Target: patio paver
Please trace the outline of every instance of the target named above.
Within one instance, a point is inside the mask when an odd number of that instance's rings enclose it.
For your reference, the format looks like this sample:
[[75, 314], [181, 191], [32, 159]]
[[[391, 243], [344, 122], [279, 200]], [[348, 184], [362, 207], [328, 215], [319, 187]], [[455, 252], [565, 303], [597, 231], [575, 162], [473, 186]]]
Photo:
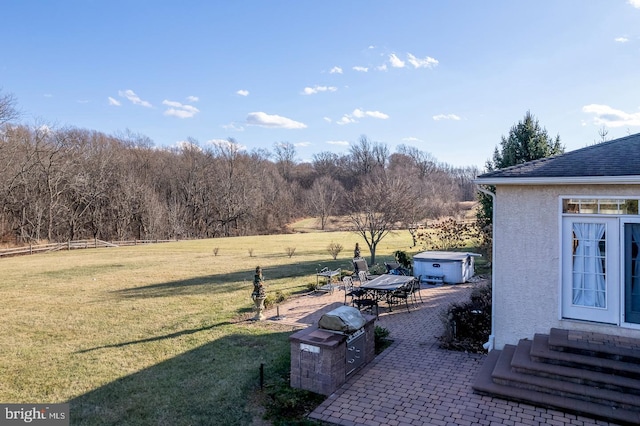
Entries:
[[[438, 339], [443, 330], [440, 314], [450, 303], [466, 301], [476, 282], [456, 285], [430, 286], [421, 290], [423, 303], [410, 313], [399, 309], [389, 314], [384, 307], [376, 324], [389, 330], [394, 343], [369, 364], [351, 376], [343, 386], [331, 395], [310, 414], [309, 418], [330, 424], [349, 426], [368, 425], [372, 426], [393, 425], [401, 426], [436, 425], [616, 425], [611, 423], [520, 403], [475, 394], [470, 386], [486, 356], [440, 349]], [[322, 313], [341, 305], [344, 300], [344, 291], [336, 291], [332, 294], [304, 296], [280, 307], [280, 314], [284, 316], [279, 322], [298, 327], [316, 323]], [[276, 316], [272, 309], [266, 316]]]

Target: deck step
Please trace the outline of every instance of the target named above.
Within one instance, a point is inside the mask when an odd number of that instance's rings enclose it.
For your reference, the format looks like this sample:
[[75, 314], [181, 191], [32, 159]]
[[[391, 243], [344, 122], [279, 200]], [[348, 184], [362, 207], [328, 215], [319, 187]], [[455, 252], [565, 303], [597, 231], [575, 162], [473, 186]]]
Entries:
[[640, 339], [632, 339], [585, 332], [551, 329], [549, 335], [535, 334], [533, 340], [523, 339], [516, 345], [505, 345], [503, 349], [491, 351], [483, 364], [473, 385], [475, 392], [500, 398], [522, 402], [622, 424], [640, 424]]
[[591, 356], [593, 357], [640, 364], [640, 339], [628, 338], [618, 336], [614, 336], [598, 333], [574, 331], [552, 328], [549, 334], [549, 347], [553, 350]]
[[[521, 340], [516, 347], [511, 363], [511, 368], [519, 373], [532, 375], [599, 388], [611, 390], [640, 396], [640, 380], [624, 375], [613, 374], [581, 368], [579, 363], [575, 361], [568, 361], [566, 365], [562, 365], [544, 362], [540, 362], [531, 356], [535, 342], [528, 340]], [[546, 336], [537, 336], [540, 341]]]
[[598, 404], [613, 406], [619, 409], [625, 409], [635, 411], [640, 415], [640, 398], [636, 395], [567, 381], [535, 375], [520, 373], [511, 367], [512, 360], [516, 350], [516, 346], [506, 344], [501, 355], [495, 365], [492, 376], [494, 382], [512, 387], [532, 390], [552, 395], [572, 398]]
[[[640, 364], [632, 363], [594, 356], [586, 355], [563, 350], [562, 351], [553, 349], [549, 343], [550, 335], [536, 334], [534, 337], [530, 355], [535, 361], [564, 366], [581, 368], [604, 373], [617, 375], [631, 378], [640, 379]], [[556, 349], [558, 344], [556, 340]]]
[[640, 424], [640, 412], [616, 408], [612, 406], [590, 402], [565, 396], [560, 396], [534, 390], [496, 383], [493, 379], [493, 372], [504, 351], [492, 350], [482, 366], [472, 387], [478, 393], [510, 400], [563, 411], [627, 425], [635, 425]]

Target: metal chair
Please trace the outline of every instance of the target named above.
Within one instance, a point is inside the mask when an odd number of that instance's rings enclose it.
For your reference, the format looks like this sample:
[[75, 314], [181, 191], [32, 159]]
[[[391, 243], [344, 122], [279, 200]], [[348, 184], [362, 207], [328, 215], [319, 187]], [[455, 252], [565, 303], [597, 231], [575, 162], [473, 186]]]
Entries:
[[359, 273], [363, 272], [366, 274], [366, 278], [369, 279], [371, 276], [368, 269], [368, 265], [365, 259], [360, 257], [361, 258], [355, 258], [353, 259], [354, 271], [360, 278], [361, 274]]
[[355, 288], [352, 292], [352, 305], [356, 307], [360, 310], [368, 309], [372, 314], [375, 306], [376, 313], [375, 314], [377, 318], [379, 315], [379, 310], [378, 301], [376, 297], [369, 291], [365, 289], [359, 288]]
[[417, 294], [420, 300], [420, 303], [424, 303], [423, 302], [420, 291], [421, 289], [421, 279], [422, 275], [420, 275], [412, 281], [412, 294], [415, 302], [417, 303], [417, 299], [415, 295]]
[[384, 264], [386, 268], [387, 272], [387, 274], [400, 275], [410, 275], [409, 271], [405, 268], [401, 266], [398, 262], [385, 262]]
[[412, 298], [413, 290], [412, 292], [413, 285], [413, 281], [411, 281], [399, 289], [392, 292], [390, 296], [390, 304], [400, 304], [403, 300], [405, 305], [408, 312], [411, 312], [409, 305], [409, 299]]
[[351, 276], [344, 276], [342, 280], [345, 293], [345, 300], [344, 304], [347, 305], [347, 297], [351, 296], [353, 300], [353, 293], [354, 287], [353, 280]]

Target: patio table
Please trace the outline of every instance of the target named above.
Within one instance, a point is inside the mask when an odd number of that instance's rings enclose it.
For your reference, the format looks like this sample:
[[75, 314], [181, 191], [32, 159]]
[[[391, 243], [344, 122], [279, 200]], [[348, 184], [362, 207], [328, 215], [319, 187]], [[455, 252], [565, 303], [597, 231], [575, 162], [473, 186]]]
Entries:
[[389, 311], [392, 311], [392, 307], [390, 301], [390, 297], [392, 293], [406, 285], [416, 278], [412, 276], [399, 275], [389, 274], [386, 274], [375, 277], [374, 279], [368, 281], [360, 286], [360, 288], [374, 292], [381, 298], [385, 298], [389, 307]]
[[[316, 291], [325, 291], [333, 293], [334, 287], [332, 283], [333, 277], [340, 276], [340, 268], [334, 270], [329, 270], [325, 269], [321, 271], [316, 273], [317, 282], [316, 285]], [[325, 277], [326, 281], [325, 285], [321, 286], [320, 283], [320, 277]]]

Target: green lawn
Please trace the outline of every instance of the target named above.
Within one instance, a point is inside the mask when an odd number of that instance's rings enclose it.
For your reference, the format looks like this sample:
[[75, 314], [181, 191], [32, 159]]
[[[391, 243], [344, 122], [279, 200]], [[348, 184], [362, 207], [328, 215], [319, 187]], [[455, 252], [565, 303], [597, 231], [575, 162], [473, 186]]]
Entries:
[[[145, 424], [188, 425], [206, 424], [249, 425], [255, 413], [247, 396], [258, 386], [259, 366], [264, 362], [267, 379], [288, 363], [290, 328], [246, 320], [253, 315], [251, 298], [253, 271], [258, 264], [263, 267], [268, 293], [279, 291], [291, 297], [307, 290], [308, 284], [315, 282], [315, 270], [324, 267], [351, 269], [352, 249], [356, 242], [367, 247], [355, 233], [335, 232], [225, 238], [129, 247], [80, 250], [2, 259], [0, 349], [0, 401], [7, 403], [38, 403], [71, 402], [71, 424]], [[391, 260], [391, 253], [398, 249], [410, 252], [411, 237], [407, 231], [390, 235], [379, 244], [377, 261]], [[334, 262], [326, 249], [330, 242], [342, 243], [344, 250]], [[296, 247], [295, 254], [290, 259], [285, 252], [287, 247]]]

